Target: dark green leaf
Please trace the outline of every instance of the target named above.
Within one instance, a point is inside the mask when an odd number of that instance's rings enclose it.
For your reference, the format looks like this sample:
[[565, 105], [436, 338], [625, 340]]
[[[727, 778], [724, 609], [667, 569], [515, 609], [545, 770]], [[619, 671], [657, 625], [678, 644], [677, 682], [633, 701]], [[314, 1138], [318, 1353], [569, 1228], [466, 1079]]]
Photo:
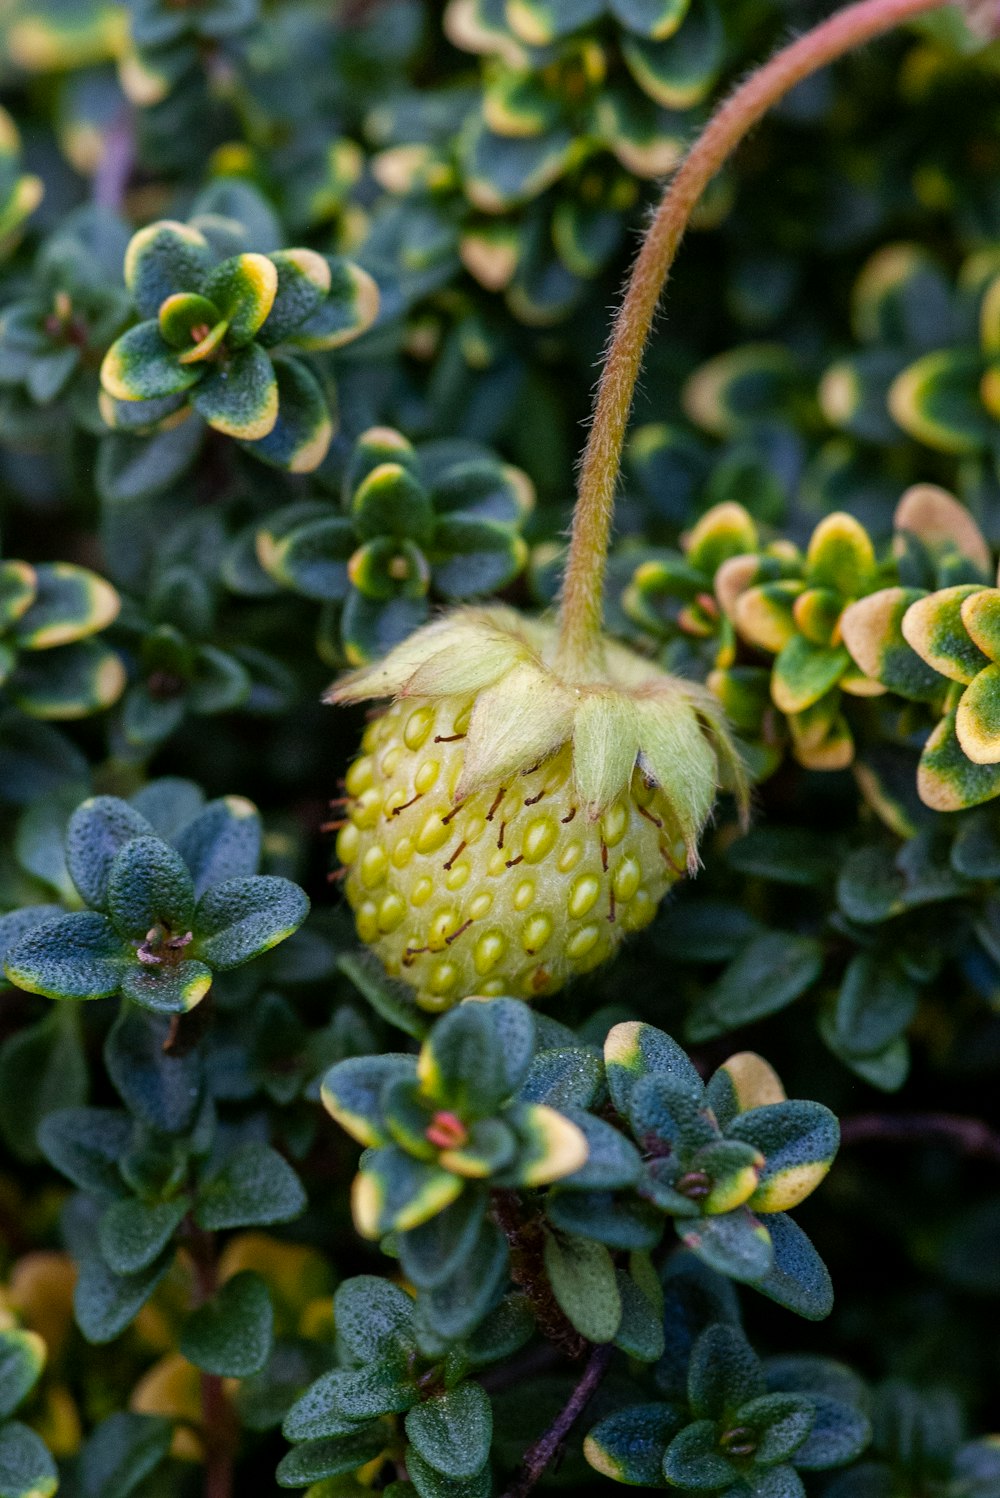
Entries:
[[67, 832], [66, 856], [69, 872], [84, 901], [95, 910], [106, 910], [107, 889], [113, 860], [121, 847], [134, 838], [149, 835], [154, 831], [144, 816], [127, 803], [115, 797], [99, 796], [82, 803], [71, 817]]
[[545, 1241], [544, 1254], [546, 1271], [559, 1306], [581, 1335], [594, 1342], [610, 1342], [614, 1337], [622, 1318], [622, 1302], [611, 1255], [605, 1246], [591, 1240], [550, 1234]]
[[46, 1345], [35, 1332], [10, 1327], [0, 1330], [0, 1420], [6, 1420], [24, 1400], [38, 1381], [46, 1360]]
[[634, 1200], [627, 1194], [616, 1196], [611, 1192], [584, 1192], [562, 1191], [557, 1188], [549, 1193], [546, 1202], [547, 1215], [554, 1225], [568, 1233], [591, 1238], [612, 1248], [627, 1251], [645, 1250], [654, 1247], [663, 1235], [663, 1216], [648, 1203]]
[[0, 1427], [0, 1498], [50, 1498], [57, 1490], [59, 1479], [55, 1462], [41, 1439], [33, 1430], [19, 1422], [12, 1421]]
[[603, 1120], [578, 1108], [571, 1107], [561, 1110], [583, 1133], [588, 1145], [588, 1157], [586, 1163], [576, 1171], [560, 1180], [560, 1187], [601, 1191], [616, 1189], [636, 1184], [641, 1172], [641, 1158], [634, 1145], [617, 1129]]
[[791, 1458], [809, 1434], [814, 1422], [814, 1405], [807, 1396], [784, 1393], [768, 1393], [760, 1396], [741, 1406], [736, 1416], [740, 1426], [748, 1430], [755, 1446], [754, 1461], [762, 1466], [774, 1466]]
[[689, 1022], [687, 1032], [692, 1040], [701, 1041], [774, 1013], [791, 1003], [815, 982], [822, 970], [823, 954], [821, 944], [812, 938], [771, 931], [756, 937], [726, 969]]
[[334, 1305], [337, 1333], [354, 1359], [365, 1362], [385, 1356], [410, 1338], [413, 1318], [413, 1303], [410, 1297], [396, 1285], [377, 1276], [363, 1275], [346, 1280], [337, 1290]]
[[299, 1396], [328, 1360], [328, 1349], [314, 1340], [299, 1336], [294, 1338], [283, 1338], [276, 1343], [266, 1365], [259, 1373], [241, 1381], [234, 1395], [234, 1404], [242, 1424], [249, 1430], [261, 1432], [272, 1430], [279, 1426]]
[[742, 1405], [763, 1395], [765, 1391], [764, 1371], [758, 1359], [742, 1334], [735, 1326], [717, 1325], [708, 1328], [698, 1340], [692, 1351], [688, 1377], [688, 1396], [693, 1414], [698, 1418], [716, 1421], [727, 1419]]
[[4, 961], [9, 950], [21, 936], [47, 921], [60, 916], [64, 913], [60, 905], [29, 905], [0, 916], [0, 962]]
[[420, 1071], [422, 1088], [439, 1106], [453, 1110], [462, 1118], [487, 1118], [496, 1110], [509, 1091], [509, 1078], [498, 1036], [487, 1006], [474, 1004], [457, 1007], [437, 1022], [424, 1044], [421, 1056]]
[[58, 1006], [37, 1023], [9, 1035], [0, 1048], [0, 1130], [6, 1143], [18, 1158], [32, 1163], [42, 1158], [37, 1136], [43, 1120], [58, 1108], [74, 1107], [85, 1102], [88, 1080], [78, 1012], [71, 1006]]
[[367, 953], [347, 952], [337, 958], [337, 967], [347, 976], [358, 991], [378, 1013], [392, 1025], [418, 1040], [425, 1036], [429, 1028], [428, 1016], [416, 1005], [410, 989], [403, 984], [389, 979], [380, 965]]
[[658, 1305], [654, 1305], [633, 1278], [619, 1267], [615, 1274], [622, 1306], [622, 1315], [614, 1338], [615, 1344], [629, 1356], [645, 1363], [655, 1363], [664, 1352], [664, 1335], [661, 1310]]
[[292, 1405], [284, 1418], [283, 1433], [287, 1439], [294, 1442], [324, 1440], [353, 1433], [357, 1428], [359, 1421], [341, 1411], [336, 1401], [336, 1394], [344, 1378], [344, 1370], [337, 1369], [321, 1375]]
[[400, 1360], [390, 1358], [358, 1369], [336, 1370], [323, 1385], [334, 1416], [358, 1423], [385, 1414], [400, 1413], [410, 1408], [420, 1397], [413, 1376]]
[[488, 1460], [493, 1430], [492, 1409], [488, 1395], [479, 1384], [467, 1381], [416, 1406], [406, 1415], [405, 1426], [408, 1439], [422, 1458], [437, 1471], [452, 1479], [468, 1479], [474, 1477]]
[[77, 1253], [79, 1272], [74, 1295], [76, 1320], [85, 1338], [91, 1343], [102, 1344], [112, 1341], [130, 1324], [165, 1275], [173, 1256], [168, 1254], [140, 1273], [124, 1276], [113, 1273], [94, 1253], [80, 1258]]
[[249, 1143], [238, 1148], [218, 1172], [201, 1187], [195, 1207], [195, 1217], [199, 1225], [207, 1230], [266, 1225], [294, 1220], [305, 1209], [306, 1197], [297, 1175], [277, 1151], [263, 1144]]
[[194, 884], [195, 897], [199, 899], [211, 887], [235, 878], [247, 878], [256, 874], [260, 863], [262, 832], [260, 817], [252, 803], [241, 797], [227, 796], [208, 803], [177, 835], [175, 846], [190, 871]]
[[46, 1158], [79, 1189], [106, 1199], [123, 1195], [125, 1189], [118, 1170], [118, 1162], [128, 1146], [131, 1132], [131, 1124], [126, 1112], [107, 1109], [76, 1107], [49, 1113], [41, 1125], [38, 1138], [39, 1145]]
[[534, 1319], [524, 1294], [512, 1293], [482, 1320], [466, 1340], [463, 1350], [473, 1368], [486, 1366], [510, 1356], [531, 1338], [534, 1328]]
[[226, 1281], [212, 1298], [189, 1315], [181, 1330], [180, 1349], [183, 1356], [205, 1372], [230, 1377], [242, 1378], [261, 1370], [272, 1350], [274, 1314], [267, 1283], [253, 1271], [241, 1271]]
[[266, 436], [274, 427], [278, 412], [279, 394], [274, 368], [266, 352], [256, 344], [252, 343], [235, 352], [223, 366], [214, 367], [191, 389], [190, 400], [196, 411], [209, 426], [225, 435], [246, 441], [255, 441]]
[[599, 1055], [596, 1051], [579, 1046], [566, 1046], [540, 1050], [534, 1056], [527, 1076], [520, 1090], [519, 1097], [526, 1102], [542, 1103], [561, 1111], [573, 1108], [584, 1109], [593, 1105], [599, 1095], [603, 1082], [603, 1070]]
[[145, 941], [149, 932], [158, 926], [171, 936], [183, 936], [190, 932], [194, 909], [194, 895], [191, 877], [183, 860], [174, 849], [157, 837], [138, 837], [129, 842], [116, 854], [109, 873], [107, 893], [107, 908], [117, 929], [123, 937], [139, 942]]
[[368, 1147], [387, 1144], [390, 1138], [385, 1125], [383, 1097], [395, 1083], [404, 1082], [412, 1086], [416, 1077], [416, 1066], [414, 1057], [389, 1052], [372, 1056], [353, 1056], [337, 1063], [325, 1076], [322, 1088], [323, 1102], [332, 1117], [359, 1142]]
[[487, 1218], [482, 1224], [476, 1244], [448, 1281], [423, 1294], [418, 1304], [418, 1328], [423, 1341], [430, 1333], [446, 1342], [468, 1337], [492, 1307], [506, 1280], [508, 1264], [507, 1244], [499, 1229]]
[[407, 1470], [419, 1498], [490, 1498], [492, 1487], [489, 1468], [485, 1466], [472, 1476], [458, 1479], [445, 1476], [429, 1463], [414, 1447], [407, 1449]]
[[667, 1446], [684, 1424], [684, 1415], [678, 1408], [667, 1404], [633, 1404], [604, 1418], [589, 1431], [584, 1444], [584, 1452], [591, 1467], [614, 1481], [642, 1487], [658, 1487], [663, 1485], [663, 1462]]
[[128, 957], [112, 924], [106, 917], [95, 912], [85, 911], [58, 917], [35, 927], [11, 947], [6, 957], [5, 970], [8, 978], [19, 987], [51, 998], [94, 999], [108, 996], [118, 991], [128, 963]]
[[795, 1449], [794, 1463], [797, 1468], [808, 1471], [825, 1470], [851, 1462], [864, 1451], [871, 1439], [871, 1425], [865, 1414], [850, 1404], [825, 1394], [809, 1392], [814, 1411], [813, 1423], [807, 1438]]
[[287, 1453], [279, 1465], [276, 1476], [279, 1487], [305, 1487], [326, 1478], [351, 1472], [375, 1458], [386, 1444], [387, 1432], [381, 1424], [373, 1422], [352, 1433], [324, 1440], [306, 1442]]
[[212, 971], [203, 963], [186, 959], [155, 966], [132, 963], [126, 969], [121, 982], [121, 992], [124, 997], [155, 1013], [172, 1015], [186, 1013], [203, 998], [211, 986]]
[[810, 1320], [821, 1320], [830, 1314], [833, 1304], [833, 1287], [826, 1267], [808, 1237], [786, 1213], [776, 1213], [768, 1215], [767, 1222], [773, 1248], [773, 1265], [764, 1277], [755, 1281], [755, 1287], [777, 1303]]
[[767, 1226], [743, 1206], [732, 1211], [717, 1216], [701, 1218], [694, 1224], [683, 1218], [678, 1219], [678, 1229], [685, 1244], [707, 1264], [718, 1272], [739, 1280], [760, 1285], [771, 1270], [774, 1258], [770, 1229], [776, 1215], [769, 1217]]
[[312, 472], [322, 463], [327, 454], [333, 434], [333, 422], [324, 392], [311, 370], [299, 359], [275, 354], [271, 362], [277, 385], [278, 416], [269, 433], [254, 440], [245, 440], [244, 446], [259, 459], [273, 466], [294, 473]]
[[726, 1489], [737, 1482], [741, 1474], [740, 1465], [723, 1451], [718, 1441], [719, 1431], [713, 1420], [702, 1419], [688, 1425], [671, 1441], [664, 1458], [663, 1472], [671, 1485], [698, 1492]]
[[110, 1078], [132, 1113], [154, 1128], [169, 1134], [181, 1133], [190, 1127], [201, 1097], [201, 1063], [197, 1051], [185, 1052], [168, 1046], [171, 1021], [140, 1012], [124, 1004], [105, 1042], [104, 1057]]
[[188, 1200], [182, 1197], [166, 1202], [147, 1204], [136, 1198], [129, 1198], [112, 1203], [102, 1217], [99, 1226], [99, 1240], [101, 1252], [108, 1265], [116, 1274], [131, 1275], [147, 1270], [167, 1247], [187, 1212]]
[[298, 929], [308, 913], [310, 903], [303, 891], [289, 880], [272, 876], [229, 879], [208, 889], [199, 902], [195, 916], [196, 941], [192, 951], [214, 969], [225, 971], [250, 960], [280, 943]]
[[476, 1246], [487, 1203], [486, 1191], [465, 1190], [459, 1198], [424, 1224], [399, 1235], [398, 1246], [401, 1265], [408, 1279], [420, 1289], [432, 1289], [448, 1280]]
[[837, 1000], [834, 1020], [838, 1046], [843, 1052], [864, 1057], [882, 1051], [907, 1029], [915, 1013], [918, 1000], [918, 988], [889, 953], [860, 952], [848, 964]]
[[100, 496], [108, 503], [125, 502], [154, 497], [163, 493], [190, 468], [198, 456], [204, 436], [204, 425], [194, 416], [160, 432], [138, 437], [122, 432], [111, 432], [102, 439], [98, 449], [96, 481]]
[[171, 1420], [157, 1416], [117, 1412], [104, 1419], [90, 1435], [81, 1454], [79, 1468], [81, 1498], [129, 1498], [150, 1476], [168, 1454], [173, 1432]]
[[446, 598], [465, 599], [501, 590], [523, 569], [527, 556], [527, 544], [506, 525], [459, 515], [439, 520], [435, 527], [432, 555], [432, 574], [436, 590]]

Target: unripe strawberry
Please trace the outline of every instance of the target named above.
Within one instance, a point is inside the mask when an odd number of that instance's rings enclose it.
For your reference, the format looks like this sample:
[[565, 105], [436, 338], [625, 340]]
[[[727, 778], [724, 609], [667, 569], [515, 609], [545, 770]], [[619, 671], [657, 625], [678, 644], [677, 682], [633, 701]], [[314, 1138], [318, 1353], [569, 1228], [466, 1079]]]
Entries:
[[424, 628], [378, 663], [354, 674], [329, 693], [339, 703], [389, 696], [395, 701], [366, 727], [361, 754], [346, 774], [346, 819], [336, 843], [360, 937], [376, 951], [389, 973], [415, 988], [420, 1005], [443, 1010], [470, 993], [541, 997], [611, 956], [625, 935], [649, 923], [665, 890], [697, 862], [697, 838], [716, 798], [719, 754], [739, 780], [739, 772], [716, 701], [701, 687], [670, 677], [629, 651], [606, 640], [602, 678], [569, 684], [554, 667], [555, 627], [501, 608], [459, 612]]

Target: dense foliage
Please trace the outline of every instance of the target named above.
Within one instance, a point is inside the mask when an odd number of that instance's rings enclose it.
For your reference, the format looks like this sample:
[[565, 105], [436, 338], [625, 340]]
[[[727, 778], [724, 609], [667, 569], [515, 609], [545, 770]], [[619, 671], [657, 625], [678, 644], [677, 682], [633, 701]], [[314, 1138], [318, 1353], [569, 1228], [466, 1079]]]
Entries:
[[1000, 58], [992, 0], [935, 12], [797, 87], [702, 197], [650, 350], [628, 443], [604, 604], [622, 702], [570, 701], [543, 673], [582, 431], [616, 296], [650, 207], [714, 103], [788, 35], [834, 9], [812, 0], [0, 0], [0, 1498], [216, 1498], [300, 1488], [311, 1498], [524, 1498], [536, 1486], [609, 1496], [614, 1484], [755, 1498], [999, 1498], [1000, 1132], [993, 1130], [1000, 1034]]

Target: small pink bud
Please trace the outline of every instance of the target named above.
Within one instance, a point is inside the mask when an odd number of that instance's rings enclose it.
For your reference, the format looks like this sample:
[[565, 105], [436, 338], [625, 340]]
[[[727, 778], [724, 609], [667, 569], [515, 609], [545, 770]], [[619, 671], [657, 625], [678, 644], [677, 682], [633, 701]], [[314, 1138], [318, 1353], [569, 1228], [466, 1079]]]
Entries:
[[443, 1150], [459, 1148], [467, 1142], [468, 1133], [463, 1123], [452, 1111], [438, 1111], [434, 1116], [426, 1131], [426, 1137], [430, 1143]]

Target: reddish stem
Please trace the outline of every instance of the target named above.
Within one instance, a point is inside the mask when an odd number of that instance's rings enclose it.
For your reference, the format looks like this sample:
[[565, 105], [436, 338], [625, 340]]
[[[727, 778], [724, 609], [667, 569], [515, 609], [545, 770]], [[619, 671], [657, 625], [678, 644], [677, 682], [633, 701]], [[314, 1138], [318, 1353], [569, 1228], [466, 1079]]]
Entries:
[[539, 1214], [525, 1210], [518, 1193], [506, 1187], [492, 1191], [492, 1214], [508, 1241], [511, 1278], [528, 1299], [539, 1330], [548, 1341], [567, 1357], [576, 1359], [582, 1355], [587, 1345], [585, 1339], [577, 1332], [556, 1302], [548, 1280], [544, 1262], [545, 1232]]
[[634, 391], [661, 294], [692, 214], [708, 184], [751, 129], [797, 84], [843, 55], [927, 11], [939, 8], [944, 0], [857, 0], [788, 45], [752, 74], [723, 102], [689, 151], [667, 189], [645, 235], [616, 318], [600, 378], [591, 429], [582, 463], [561, 601], [560, 661], [564, 668], [583, 680], [600, 669], [603, 584], [615, 491]]
[[[200, 1378], [202, 1417], [201, 1433], [205, 1451], [203, 1498], [233, 1498], [234, 1478], [235, 1423], [220, 1375], [201, 1371]], [[192, 1220], [188, 1219], [187, 1234], [196, 1273], [196, 1306], [200, 1306], [213, 1298], [218, 1287], [214, 1235], [198, 1227]]]
[[503, 1498], [526, 1498], [561, 1451], [573, 1426], [584, 1410], [605, 1376], [613, 1355], [612, 1344], [594, 1346], [580, 1379], [563, 1408], [551, 1425], [526, 1453], [517, 1478]]
[[971, 1157], [985, 1159], [1000, 1165], [1000, 1135], [979, 1119], [944, 1113], [886, 1115], [874, 1113], [857, 1115], [841, 1120], [841, 1142], [848, 1146], [865, 1142], [912, 1143], [937, 1141], [950, 1144], [960, 1153]]

